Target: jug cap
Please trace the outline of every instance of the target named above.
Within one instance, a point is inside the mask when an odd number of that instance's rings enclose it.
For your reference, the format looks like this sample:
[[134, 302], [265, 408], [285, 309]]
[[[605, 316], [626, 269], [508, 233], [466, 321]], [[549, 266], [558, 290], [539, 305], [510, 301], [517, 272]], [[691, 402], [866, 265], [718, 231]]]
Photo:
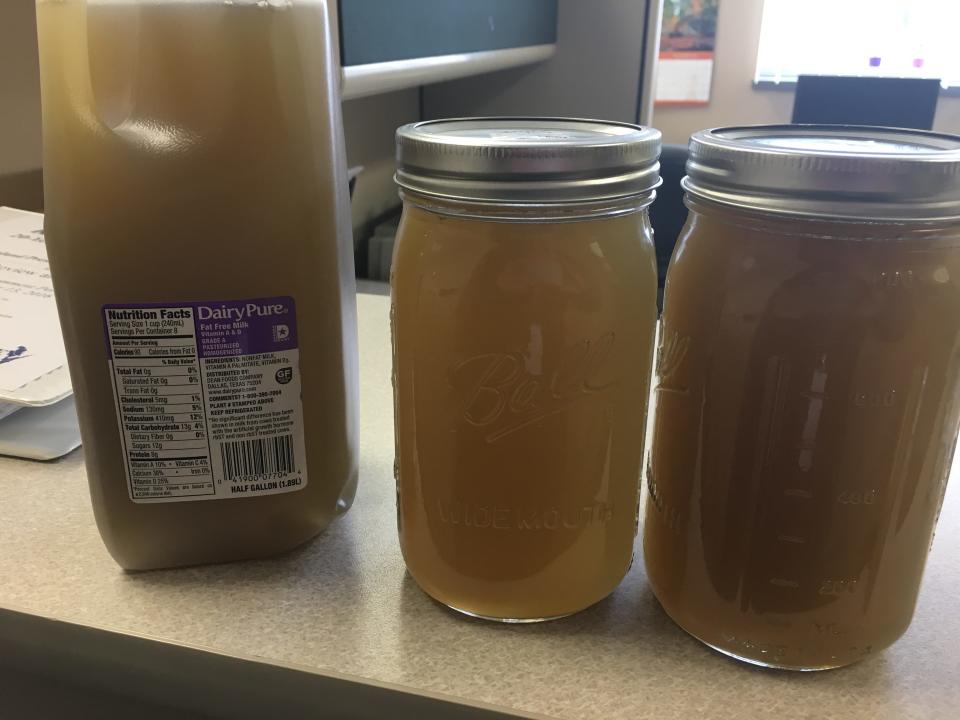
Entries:
[[714, 128], [697, 132], [691, 138], [687, 174], [681, 183], [689, 195], [735, 207], [778, 214], [886, 221], [930, 220], [960, 218], [960, 136], [906, 129], [833, 125], [770, 125]]
[[397, 130], [397, 184], [406, 191], [447, 199], [481, 202], [531, 204], [590, 202], [648, 195], [660, 184], [659, 161], [662, 134], [656, 129], [626, 123], [566, 118], [500, 117], [450, 119], [411, 123]]

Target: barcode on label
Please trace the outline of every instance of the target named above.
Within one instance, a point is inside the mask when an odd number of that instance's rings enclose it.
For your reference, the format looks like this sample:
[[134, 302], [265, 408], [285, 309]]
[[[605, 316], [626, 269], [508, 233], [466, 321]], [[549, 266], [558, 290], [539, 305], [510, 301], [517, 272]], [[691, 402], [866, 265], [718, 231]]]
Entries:
[[220, 447], [225, 481], [231, 481], [241, 478], [277, 473], [285, 474], [295, 472], [296, 467], [292, 434], [269, 438], [248, 440], [235, 442], [223, 442]]

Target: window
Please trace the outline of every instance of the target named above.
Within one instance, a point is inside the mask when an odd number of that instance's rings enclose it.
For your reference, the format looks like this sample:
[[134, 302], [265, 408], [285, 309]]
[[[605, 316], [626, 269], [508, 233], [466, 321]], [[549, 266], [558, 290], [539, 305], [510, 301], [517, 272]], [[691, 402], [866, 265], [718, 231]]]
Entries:
[[800, 74], [841, 75], [860, 75], [939, 78], [944, 87], [960, 86], [960, 52], [957, 48], [960, 23], [960, 0], [765, 0], [755, 78], [757, 82], [794, 82]]

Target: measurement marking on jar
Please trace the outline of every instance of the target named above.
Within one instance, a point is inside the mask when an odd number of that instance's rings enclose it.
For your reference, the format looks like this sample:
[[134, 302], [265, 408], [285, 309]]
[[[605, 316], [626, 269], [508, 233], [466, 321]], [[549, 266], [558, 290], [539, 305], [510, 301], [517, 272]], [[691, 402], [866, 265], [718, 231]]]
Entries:
[[916, 282], [916, 278], [912, 270], [900, 270], [896, 269], [881, 271], [876, 283], [887, 288], [901, 287], [910, 288], [915, 286]]
[[875, 489], [871, 489], [860, 491], [844, 491], [840, 492], [837, 498], [837, 503], [845, 505], [870, 505], [875, 504], [879, 490]]
[[799, 536], [793, 535], [781, 534], [777, 536], [778, 541], [794, 544], [802, 544], [806, 542], [806, 538]]
[[[776, 659], [782, 659], [791, 649], [784, 645], [775, 645], [769, 642], [756, 641], [748, 638], [743, 638], [721, 630], [721, 636], [723, 640], [729, 644], [740, 647], [749, 652], [759, 653], [762, 657], [769, 655]], [[794, 648], [791, 652], [798, 652]]]
[[670, 382], [674, 374], [681, 365], [687, 354], [690, 343], [690, 337], [680, 337], [679, 332], [674, 332], [673, 335], [663, 339], [657, 351], [656, 364], [656, 375], [658, 381], [654, 391], [684, 395], [689, 394], [689, 388]]
[[646, 476], [649, 502], [651, 502], [656, 510], [663, 519], [668, 529], [674, 533], [679, 534], [681, 523], [680, 511], [666, 503], [653, 476], [653, 471], [648, 457], [648, 462], [646, 468]]
[[831, 661], [845, 661], [849, 658], [859, 658], [868, 656], [873, 652], [871, 644], [866, 646], [850, 646], [844, 655], [832, 654], [830, 657]]
[[769, 583], [775, 586], [780, 587], [795, 589], [799, 588], [800, 584], [798, 581], [789, 579], [781, 578], [770, 578]]
[[829, 634], [835, 636], [844, 635], [846, 631], [842, 630], [838, 624], [834, 622], [830, 622], [826, 623], [814, 623], [814, 626], [817, 632], [823, 634]]
[[852, 402], [855, 407], [872, 409], [891, 408], [897, 406], [898, 395], [896, 389], [892, 389], [882, 392], [855, 392], [852, 396]]
[[684, 395], [684, 396], [689, 394], [689, 390], [684, 388], [679, 388], [667, 386], [660, 384], [659, 383], [655, 389], [655, 392], [673, 393], [673, 394]]
[[835, 596], [845, 594], [852, 594], [856, 592], [858, 584], [858, 579], [823, 579], [818, 592], [821, 595], [830, 595]]
[[827, 396], [825, 391], [827, 379], [826, 364], [826, 354], [820, 356], [819, 367], [813, 372], [809, 391], [801, 393], [801, 397], [808, 399], [807, 415], [801, 435], [801, 441], [797, 446], [800, 451], [797, 462], [799, 469], [803, 472], [809, 472], [813, 466], [813, 458], [822, 411], [824, 402]]

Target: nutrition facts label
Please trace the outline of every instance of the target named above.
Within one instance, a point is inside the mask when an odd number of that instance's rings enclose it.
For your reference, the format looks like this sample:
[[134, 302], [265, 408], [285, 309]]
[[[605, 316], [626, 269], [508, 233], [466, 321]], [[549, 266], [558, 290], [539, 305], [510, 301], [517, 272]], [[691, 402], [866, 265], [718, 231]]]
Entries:
[[262, 495], [299, 490], [307, 483], [294, 307], [290, 297], [254, 300], [176, 305], [105, 306], [104, 319], [131, 500], [135, 502], [168, 502]]
[[215, 495], [204, 395], [192, 308], [160, 308], [152, 310], [113, 311], [114, 318], [108, 316], [115, 388], [133, 499], [165, 495], [174, 497]]

